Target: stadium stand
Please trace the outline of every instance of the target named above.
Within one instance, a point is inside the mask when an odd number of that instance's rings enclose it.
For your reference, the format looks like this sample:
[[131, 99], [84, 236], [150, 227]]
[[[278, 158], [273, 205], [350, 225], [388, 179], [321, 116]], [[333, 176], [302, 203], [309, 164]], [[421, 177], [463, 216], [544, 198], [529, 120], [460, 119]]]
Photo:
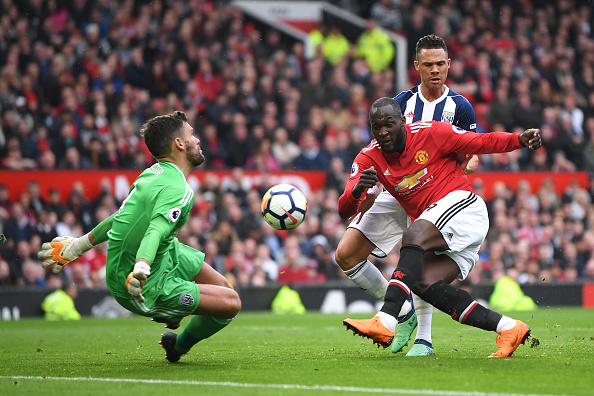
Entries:
[[[207, 158], [203, 171], [230, 170], [236, 177], [225, 186], [205, 180], [196, 193], [195, 210], [179, 239], [206, 252], [208, 262], [238, 285], [262, 285], [282, 281], [277, 271], [287, 265], [301, 266], [300, 281], [315, 282], [345, 277], [332, 261], [332, 253], [346, 226], [337, 216], [336, 207], [353, 156], [371, 139], [367, 124], [367, 106], [380, 96], [395, 96], [391, 70], [374, 72], [353, 52], [331, 64], [322, 54], [307, 60], [299, 43], [285, 43], [275, 31], [261, 31], [227, 1], [200, 0], [143, 2], [131, 0], [27, 1], [3, 0], [0, 21], [0, 173], [31, 170], [142, 170], [153, 162], [139, 135], [139, 126], [155, 115], [185, 110], [201, 139]], [[357, 9], [365, 18], [380, 14], [382, 7], [390, 9], [391, 18], [377, 22], [406, 36], [411, 52], [418, 38], [430, 32], [444, 37], [453, 60], [447, 86], [465, 95], [477, 110], [479, 130], [519, 130], [529, 127], [541, 127], [545, 150], [483, 156], [474, 181], [478, 194], [486, 193], [480, 174], [492, 171], [512, 172], [521, 179], [522, 172], [594, 172], [594, 11], [591, 2], [572, 0], [529, 2], [514, 0], [422, 2], [383, 0], [366, 9]], [[549, 179], [535, 187], [524, 181], [515, 189], [503, 182], [493, 186], [493, 195], [488, 200], [492, 226], [481, 252], [481, 260], [468, 279], [471, 283], [492, 282], [507, 274], [520, 283], [575, 281], [594, 278], [594, 183], [584, 186], [574, 182], [562, 191]], [[67, 196], [55, 189], [46, 193], [34, 181], [18, 191], [0, 179], [0, 286], [45, 287], [47, 275], [35, 257], [41, 242], [58, 235], [81, 235], [118, 208], [120, 202], [107, 183], [96, 196], [88, 196], [83, 185], [75, 184]], [[261, 191], [242, 186], [242, 169], [260, 170], [327, 169], [327, 185], [309, 195], [310, 210], [306, 222], [288, 236], [275, 232], [260, 219], [258, 209]], [[65, 272], [81, 287], [103, 287], [105, 247], [89, 252]], [[374, 262], [389, 275], [399, 253], [395, 250], [385, 259]], [[410, 86], [419, 83], [411, 71]]]

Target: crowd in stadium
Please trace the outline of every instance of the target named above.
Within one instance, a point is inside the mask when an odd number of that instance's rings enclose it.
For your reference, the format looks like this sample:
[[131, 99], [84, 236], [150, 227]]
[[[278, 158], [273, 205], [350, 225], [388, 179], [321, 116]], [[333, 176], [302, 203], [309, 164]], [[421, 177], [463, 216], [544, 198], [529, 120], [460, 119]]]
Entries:
[[[139, 134], [140, 126], [153, 116], [183, 110], [189, 115], [207, 159], [200, 169], [233, 170], [234, 182], [224, 187], [206, 179], [196, 193], [195, 210], [178, 239], [205, 252], [207, 261], [236, 285], [264, 285], [270, 282], [289, 283], [347, 279], [334, 262], [334, 251], [347, 225], [337, 215], [337, 201], [344, 188], [353, 158], [371, 140], [367, 110], [376, 98], [396, 95], [393, 67], [373, 68], [357, 50], [357, 42], [341, 54], [323, 50], [325, 40], [345, 40], [339, 29], [323, 29], [317, 56], [306, 60], [303, 43], [284, 39], [279, 32], [258, 26], [226, 1], [201, 0], [144, 2], [131, 0], [24, 1], [2, 0], [0, 22], [0, 170], [59, 169], [144, 169], [153, 162]], [[378, 0], [364, 12], [379, 25], [405, 36], [408, 42], [411, 87], [418, 83], [418, 74], [412, 67], [416, 40], [430, 32], [446, 39], [452, 64], [446, 86], [464, 95], [475, 107], [479, 131], [516, 131], [540, 127], [544, 148], [480, 157], [479, 171], [594, 171], [594, 10], [591, 4], [576, 0], [541, 2], [474, 0], [425, 1], [421, 2]], [[502, 182], [495, 187], [495, 198], [488, 201], [492, 227], [483, 246], [480, 261], [468, 278], [471, 283], [496, 280], [505, 273], [522, 283], [568, 281], [594, 277], [594, 182], [588, 190], [574, 184], [561, 195], [546, 181], [536, 192], [525, 182], [514, 192]], [[100, 196], [87, 196], [83, 185], [75, 185], [69, 197], [53, 189], [45, 201], [34, 181], [11, 202], [10, 187], [0, 181], [0, 285], [46, 286], [46, 273], [36, 256], [42, 242], [63, 235], [80, 236], [120, 207], [108, 184]], [[328, 170], [326, 189], [310, 195], [307, 221], [290, 233], [277, 233], [260, 219], [261, 190], [246, 188], [242, 181], [244, 169], [264, 171], [285, 170]], [[90, 251], [66, 270], [68, 277], [81, 287], [103, 287], [106, 246]], [[397, 248], [384, 259], [373, 262], [389, 276], [399, 260]], [[485, 187], [476, 182], [475, 189], [480, 195]]]

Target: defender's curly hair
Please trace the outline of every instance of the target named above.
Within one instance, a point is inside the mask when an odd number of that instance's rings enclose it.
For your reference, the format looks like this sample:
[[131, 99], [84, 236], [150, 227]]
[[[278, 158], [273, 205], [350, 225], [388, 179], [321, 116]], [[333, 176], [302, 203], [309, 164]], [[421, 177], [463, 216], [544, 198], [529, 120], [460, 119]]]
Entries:
[[419, 54], [422, 49], [443, 49], [448, 55], [448, 50], [444, 40], [440, 37], [433, 34], [431, 34], [420, 38], [416, 44], [416, 58]]

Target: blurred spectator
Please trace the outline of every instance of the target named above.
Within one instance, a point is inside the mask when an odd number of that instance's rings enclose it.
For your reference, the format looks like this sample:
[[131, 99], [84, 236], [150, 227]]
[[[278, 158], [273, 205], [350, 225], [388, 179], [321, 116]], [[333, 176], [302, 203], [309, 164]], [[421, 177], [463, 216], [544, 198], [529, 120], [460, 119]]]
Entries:
[[[144, 59], [143, 52], [142, 48], [138, 47], [134, 47], [131, 52], [131, 57], [129, 63], [125, 66], [124, 70], [126, 77], [126, 79], [132, 86], [140, 88], [147, 88], [147, 83], [150, 70]], [[89, 28], [96, 27], [96, 25], [90, 25]]]
[[234, 241], [239, 240], [238, 236], [231, 226], [229, 222], [225, 221], [219, 221], [213, 233], [211, 233], [211, 238], [216, 241], [219, 247], [219, 251], [225, 256], [227, 256], [230, 254], [231, 246]]
[[[394, 45], [388, 35], [376, 26], [376, 20], [372, 18], [367, 20], [367, 25], [365, 30], [359, 37], [356, 44], [355, 56], [364, 58], [371, 72], [379, 72], [385, 70], [392, 62], [395, 52]], [[382, 24], [380, 23], [381, 26], [387, 27]], [[400, 30], [398, 28], [393, 30]]]
[[325, 152], [321, 150], [320, 146], [313, 131], [309, 129], [303, 131], [301, 139], [301, 153], [294, 161], [294, 166], [296, 169], [307, 170], [324, 170], [328, 168], [330, 158]]
[[322, 54], [325, 60], [329, 62], [330, 64], [335, 65], [346, 59], [351, 49], [351, 45], [347, 38], [345, 37], [337, 26], [332, 26], [327, 36], [325, 36], [322, 46]]
[[221, 274], [225, 274], [226, 271], [224, 259], [225, 260], [224, 256], [219, 253], [219, 249], [218, 245], [216, 241], [212, 239], [208, 239], [205, 243], [204, 248], [205, 257], [204, 262], [210, 265]]
[[9, 286], [14, 284], [14, 280], [13, 280], [9, 264], [4, 260], [0, 258], [0, 286]]
[[228, 152], [228, 156], [225, 164], [230, 168], [237, 167], [245, 167], [246, 165], [247, 159], [251, 152], [253, 152], [255, 146], [255, 142], [247, 127], [245, 116], [239, 113], [237, 113], [233, 118], [232, 130], [231, 130], [230, 134], [226, 140], [226, 144]]
[[266, 274], [268, 280], [275, 281], [278, 279], [279, 271], [279, 267], [277, 262], [271, 258], [271, 251], [268, 245], [264, 244], [258, 244], [256, 254], [254, 261], [254, 266], [262, 269]]
[[226, 144], [224, 143], [224, 139], [219, 138], [215, 125], [210, 123], [205, 125], [200, 138], [201, 142], [200, 143], [202, 150], [206, 159], [205, 167], [215, 169], [222, 169], [226, 167], [228, 156], [228, 152]]
[[281, 126], [274, 131], [274, 140], [272, 143], [271, 151], [282, 169], [290, 169], [293, 163], [294, 159], [298, 157], [301, 151], [298, 145], [294, 142], [289, 140], [289, 135], [286, 129]]
[[322, 85], [323, 69], [323, 64], [320, 64], [319, 60], [312, 60], [307, 66], [306, 80], [302, 81], [300, 85], [302, 104], [304, 107], [304, 112], [308, 113], [310, 108], [313, 106], [321, 106], [325, 105], [326, 95], [323, 83]]
[[53, 321], [58, 320], [81, 320], [81, 315], [76, 309], [74, 302], [78, 295], [78, 291], [77, 287], [74, 283], [70, 282], [63, 283], [59, 276], [51, 275], [48, 281], [48, 287], [55, 288], [58, 289], [51, 293], [43, 300], [41, 306], [45, 314], [45, 319]]
[[327, 239], [324, 235], [318, 234], [312, 238], [313, 250], [311, 256], [315, 261], [315, 267], [316, 273], [312, 278], [322, 281], [329, 280], [336, 280], [341, 278], [340, 273], [342, 273], [334, 259], [334, 252]]
[[42, 287], [46, 286], [45, 275], [45, 271], [39, 264], [36, 260], [29, 259], [25, 259], [22, 264], [23, 285], [29, 287]]
[[[54, 238], [58, 236], [55, 225], [52, 221], [52, 217], [50, 212], [43, 210], [39, 213], [35, 227], [36, 234], [40, 237], [42, 241], [50, 241]], [[53, 218], [58, 218], [54, 216]]]
[[8, 185], [4, 184], [0, 184], [0, 219], [4, 221], [8, 219], [11, 215], [12, 209], [12, 204], [9, 193], [10, 193]]
[[10, 137], [7, 142], [7, 152], [6, 156], [1, 159], [0, 164], [4, 167], [8, 169], [19, 170], [31, 169], [35, 169], [37, 166], [36, 162], [32, 159], [24, 156], [20, 146], [19, 141], [17, 137]]
[[326, 178], [326, 183], [325, 188], [330, 190], [334, 190], [338, 191], [342, 194], [348, 180], [348, 174], [347, 174], [344, 160], [340, 156], [336, 156], [331, 159], [329, 166], [328, 172]]
[[62, 201], [62, 196], [59, 189], [55, 187], [51, 187], [49, 191], [49, 199], [47, 205], [47, 210], [56, 214], [58, 218], [62, 218], [67, 209], [66, 205]]
[[510, 115], [513, 112], [514, 104], [510, 98], [509, 93], [509, 89], [507, 85], [500, 85], [495, 91], [495, 97], [488, 114], [488, 118], [489, 124], [493, 126], [499, 124], [503, 126], [502, 130], [508, 131], [514, 126], [513, 121]]
[[373, 4], [370, 10], [370, 15], [373, 20], [377, 21], [378, 25], [385, 28], [389, 30], [398, 31], [402, 30], [402, 17], [398, 9], [394, 5], [393, 0], [376, 0]]
[[47, 205], [45, 201], [41, 196], [41, 190], [40, 185], [38, 181], [34, 180], [27, 184], [27, 192], [29, 197], [30, 203], [30, 207], [35, 213], [37, 216], [43, 210], [45, 209]]
[[587, 121], [588, 139], [583, 146], [582, 153], [584, 165], [583, 169], [593, 174], [594, 170], [594, 118], [589, 118]]
[[307, 283], [313, 280], [307, 268], [309, 264], [309, 259], [301, 254], [297, 237], [289, 236], [285, 241], [284, 254], [279, 263], [278, 282], [282, 284]]
[[252, 155], [248, 156], [246, 160], [246, 169], [253, 169], [263, 171], [277, 171], [281, 169], [279, 162], [273, 154], [271, 150], [271, 143], [269, 139], [264, 138], [259, 141], [255, 150]]
[[321, 54], [322, 50], [323, 43], [327, 33], [327, 26], [322, 23], [318, 23], [318, 26], [309, 32], [309, 38], [314, 49], [313, 57], [316, 57]]

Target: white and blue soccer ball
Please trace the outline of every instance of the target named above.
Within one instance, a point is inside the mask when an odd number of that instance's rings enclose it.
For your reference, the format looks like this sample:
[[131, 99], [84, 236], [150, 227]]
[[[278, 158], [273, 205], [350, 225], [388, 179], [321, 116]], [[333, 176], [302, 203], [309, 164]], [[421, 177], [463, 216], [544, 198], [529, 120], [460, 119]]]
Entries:
[[293, 185], [287, 184], [279, 184], [270, 188], [264, 195], [262, 199], [261, 210], [263, 216], [266, 222], [272, 227], [278, 230], [287, 230], [294, 229], [302, 223], [306, 215], [307, 209], [307, 200], [303, 193]]

